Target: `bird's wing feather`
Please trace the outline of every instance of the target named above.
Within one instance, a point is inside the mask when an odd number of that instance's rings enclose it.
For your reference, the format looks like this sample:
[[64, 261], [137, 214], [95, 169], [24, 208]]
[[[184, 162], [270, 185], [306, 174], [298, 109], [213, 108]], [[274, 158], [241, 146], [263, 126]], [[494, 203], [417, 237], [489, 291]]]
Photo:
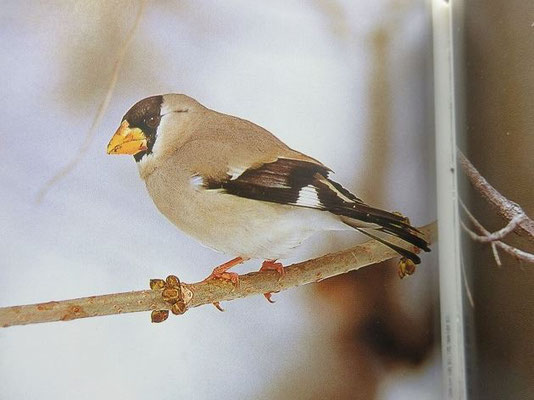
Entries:
[[226, 179], [218, 180], [207, 180], [206, 189], [221, 189], [230, 194], [252, 199], [324, 210], [328, 210], [333, 196], [351, 202], [362, 202], [339, 184], [329, 181], [327, 177], [330, 170], [326, 167], [319, 163], [291, 158], [279, 157], [275, 161], [265, 163], [245, 170], [231, 169], [227, 175]]
[[242, 171], [229, 171], [225, 180], [205, 179], [204, 184], [206, 189], [221, 190], [229, 194], [251, 199], [328, 211], [341, 217], [342, 221], [357, 229], [366, 228], [372, 228], [400, 238], [424, 250], [428, 251], [428, 245], [422, 234], [408, 223], [407, 219], [401, 215], [372, 207], [368, 205], [337, 183], [328, 178], [329, 169], [321, 164], [304, 160], [280, 157], [275, 161], [262, 164]]

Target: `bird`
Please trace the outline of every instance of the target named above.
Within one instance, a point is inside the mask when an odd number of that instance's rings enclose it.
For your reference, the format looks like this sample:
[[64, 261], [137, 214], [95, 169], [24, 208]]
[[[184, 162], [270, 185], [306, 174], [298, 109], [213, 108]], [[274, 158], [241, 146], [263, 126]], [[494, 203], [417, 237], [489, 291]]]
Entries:
[[292, 149], [267, 130], [249, 121], [209, 109], [187, 95], [170, 93], [148, 97], [139, 101], [128, 110], [106, 148], [108, 154], [126, 154], [134, 157], [140, 175], [157, 209], [179, 229], [208, 247], [235, 258], [215, 268], [205, 280], [220, 279], [238, 283], [238, 275], [229, 269], [250, 259], [264, 259], [260, 271], [275, 270], [284, 275], [283, 265], [279, 261], [289, 256], [294, 249], [315, 233], [323, 231], [346, 230], [358, 231], [392, 249], [413, 266], [420, 263], [419, 250], [430, 251], [429, 244], [420, 230], [410, 224], [409, 219], [398, 212], [391, 212], [369, 205], [329, 177], [331, 170], [316, 159]]

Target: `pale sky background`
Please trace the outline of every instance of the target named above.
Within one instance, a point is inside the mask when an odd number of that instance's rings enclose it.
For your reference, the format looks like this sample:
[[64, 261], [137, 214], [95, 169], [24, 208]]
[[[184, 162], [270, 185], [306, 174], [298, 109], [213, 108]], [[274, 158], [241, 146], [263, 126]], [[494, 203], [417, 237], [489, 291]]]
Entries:
[[[47, 5], [38, 1], [4, 1], [0, 13], [0, 79], [2, 88], [0, 130], [0, 236], [3, 246], [0, 261], [0, 307], [147, 288], [149, 279], [174, 273], [187, 283], [203, 279], [214, 267], [230, 258], [203, 247], [181, 233], [156, 211], [139, 177], [133, 158], [106, 156], [105, 147], [127, 109], [142, 97], [167, 92], [185, 92], [210, 108], [254, 121], [270, 130], [287, 144], [322, 161], [336, 172], [334, 179], [376, 205], [406, 213], [417, 226], [435, 220], [431, 87], [429, 71], [430, 15], [424, 1], [339, 1], [336, 7], [325, 1], [172, 1], [149, 2], [108, 109], [89, 152], [75, 171], [53, 188], [40, 205], [34, 199], [44, 182], [75, 156], [105, 92], [115, 58], [136, 13], [138, 2], [76, 2], [67, 0]], [[149, 313], [142, 313], [12, 328], [0, 330], [0, 385], [3, 399], [62, 399], [151, 398], [170, 399], [269, 398], [270, 386], [286, 379], [311, 350], [310, 345], [329, 332], [317, 330], [317, 315], [310, 311], [310, 288], [301, 288], [274, 295], [277, 303], [273, 306], [260, 296], [224, 304], [225, 314], [204, 306], [158, 325], [149, 323]], [[378, 25], [390, 30], [391, 132], [390, 145], [394, 150], [387, 159], [387, 190], [381, 199], [359, 191], [358, 183], [368, 175], [366, 140], [370, 125], [369, 81], [372, 73], [370, 36]], [[390, 376], [379, 390], [381, 399], [439, 398], [439, 357], [438, 353], [420, 371]], [[401, 297], [410, 305], [436, 291], [433, 255], [425, 256], [418, 275], [402, 282]], [[345, 247], [362, 239], [357, 235], [315, 236], [286, 263]], [[242, 272], [260, 268], [256, 260], [236, 269]]]

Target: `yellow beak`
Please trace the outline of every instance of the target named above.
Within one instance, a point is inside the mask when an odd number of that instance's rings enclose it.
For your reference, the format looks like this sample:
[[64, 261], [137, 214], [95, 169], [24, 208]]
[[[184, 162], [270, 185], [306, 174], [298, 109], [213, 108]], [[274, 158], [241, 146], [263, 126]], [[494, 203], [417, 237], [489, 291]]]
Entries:
[[134, 155], [142, 151], [147, 150], [147, 140], [145, 135], [141, 129], [137, 128], [130, 128], [128, 121], [124, 120], [111, 139], [107, 147], [107, 154], [125, 154]]

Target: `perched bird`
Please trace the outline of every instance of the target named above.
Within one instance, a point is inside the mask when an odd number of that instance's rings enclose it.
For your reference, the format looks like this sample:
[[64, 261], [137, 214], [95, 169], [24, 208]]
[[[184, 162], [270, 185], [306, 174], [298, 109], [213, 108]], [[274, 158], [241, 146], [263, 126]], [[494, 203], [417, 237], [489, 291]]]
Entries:
[[[181, 94], [166, 94], [146, 98], [135, 104], [124, 116], [120, 126], [107, 146], [108, 154], [132, 154], [149, 193], [159, 211], [181, 230], [211, 248], [237, 257], [215, 269], [207, 279], [220, 278], [237, 282], [237, 274], [227, 270], [251, 258], [264, 260], [261, 270], [274, 269], [283, 274], [283, 267], [277, 260], [285, 258], [293, 249], [316, 232], [327, 230], [356, 230], [381, 242], [416, 264], [420, 262], [417, 252], [421, 249], [429, 252], [428, 244], [421, 232], [410, 224], [407, 217], [370, 206], [328, 177], [330, 170], [317, 160], [290, 148], [265, 129], [248, 121], [208, 109], [192, 98]], [[392, 237], [400, 238], [405, 245], [390, 242]]]

